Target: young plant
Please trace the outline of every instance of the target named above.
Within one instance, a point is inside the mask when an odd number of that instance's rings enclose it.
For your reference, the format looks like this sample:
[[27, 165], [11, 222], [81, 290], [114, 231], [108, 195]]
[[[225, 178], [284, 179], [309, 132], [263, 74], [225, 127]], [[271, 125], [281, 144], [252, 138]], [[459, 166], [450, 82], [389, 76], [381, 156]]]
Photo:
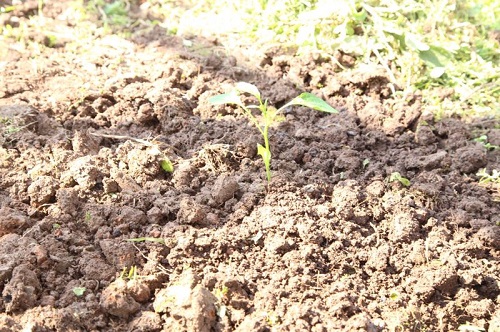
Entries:
[[485, 168], [481, 169], [480, 169], [476, 175], [480, 177], [479, 183], [481, 184], [492, 183], [496, 183], [500, 184], [500, 171], [493, 169], [491, 174], [488, 173]]
[[[239, 82], [231, 92], [225, 94], [221, 94], [210, 98], [209, 102], [213, 105], [232, 104], [239, 106], [247, 117], [257, 128], [261, 134], [264, 140], [264, 145], [257, 144], [257, 152], [262, 158], [265, 165], [267, 180], [271, 182], [270, 162], [271, 164], [271, 152], [268, 135], [269, 129], [272, 125], [283, 119], [282, 112], [285, 108], [295, 105], [308, 107], [315, 110], [330, 113], [339, 113], [333, 108], [320, 98], [310, 93], [305, 92], [296, 97], [283, 106], [278, 109], [268, 105], [268, 99], [262, 100], [261, 95], [257, 87], [249, 83], [243, 82]], [[245, 105], [241, 100], [240, 93], [246, 93], [251, 95], [257, 99], [259, 105]], [[259, 118], [252, 113], [252, 109], [258, 109], [261, 114]]]
[[406, 187], [410, 186], [411, 183], [410, 182], [407, 178], [403, 177], [399, 172], [392, 172], [389, 178], [389, 182], [399, 181], [400, 183]]

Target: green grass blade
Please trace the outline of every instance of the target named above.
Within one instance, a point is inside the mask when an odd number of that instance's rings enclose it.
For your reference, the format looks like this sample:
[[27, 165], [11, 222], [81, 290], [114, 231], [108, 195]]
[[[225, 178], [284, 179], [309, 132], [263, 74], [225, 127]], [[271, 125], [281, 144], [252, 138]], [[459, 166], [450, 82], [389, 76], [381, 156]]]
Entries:
[[298, 105], [308, 107], [315, 110], [330, 113], [338, 113], [338, 110], [332, 107], [322, 99], [310, 93], [304, 92], [298, 96], [282, 107], [281, 106], [280, 110], [292, 105]]
[[128, 239], [125, 241], [132, 242], [146, 242], [146, 241], [158, 243], [163, 244], [165, 244], [165, 240], [161, 238], [147, 237], [142, 237], [140, 238], [136, 238]]

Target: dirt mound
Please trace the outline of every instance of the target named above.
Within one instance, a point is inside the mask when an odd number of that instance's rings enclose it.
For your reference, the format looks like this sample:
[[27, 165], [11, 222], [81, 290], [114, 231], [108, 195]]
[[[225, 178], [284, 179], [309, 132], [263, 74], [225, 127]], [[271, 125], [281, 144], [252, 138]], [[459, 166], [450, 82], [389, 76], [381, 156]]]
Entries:
[[[340, 72], [335, 61], [314, 56], [293, 57], [276, 49], [264, 52], [260, 59], [220, 55], [217, 43], [196, 40], [202, 47], [187, 48], [179, 38], [168, 36], [159, 26], [128, 39], [112, 36], [98, 38], [91, 44], [75, 49], [65, 44], [45, 49], [32, 60], [34, 50], [10, 50], [0, 83], [0, 292], [0, 330], [109, 331], [376, 331], [430, 330], [453, 331], [463, 324], [500, 331], [500, 226], [499, 187], [479, 185], [475, 175], [480, 168], [500, 169], [500, 150], [488, 150], [473, 138], [486, 133], [493, 145], [500, 132], [490, 124], [461, 122], [458, 118], [436, 121], [423, 115], [420, 95], [393, 98], [383, 69]], [[252, 82], [276, 105], [282, 105], [302, 91], [313, 92], [341, 111], [336, 115], [318, 113], [298, 107], [286, 110], [285, 121], [270, 130], [273, 179], [268, 186], [262, 162], [255, 152], [261, 138], [246, 118], [233, 106], [210, 106], [207, 99], [241, 80]], [[159, 166], [166, 157], [175, 163], [172, 175]], [[54, 18], [65, 9], [55, 6]]]

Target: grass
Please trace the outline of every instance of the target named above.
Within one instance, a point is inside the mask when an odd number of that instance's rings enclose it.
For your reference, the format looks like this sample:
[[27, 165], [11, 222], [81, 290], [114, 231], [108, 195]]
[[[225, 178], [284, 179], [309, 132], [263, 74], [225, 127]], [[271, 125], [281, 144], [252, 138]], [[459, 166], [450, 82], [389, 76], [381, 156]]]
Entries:
[[[500, 88], [497, 83], [500, 79], [500, 45], [495, 34], [500, 28], [500, 7], [495, 0], [466, 0], [457, 2], [449, 0], [389, 0], [381, 1], [341, 0], [333, 2], [328, 0], [244, 1], [212, 0], [193, 1], [156, 0], [136, 1], [77, 0], [72, 2], [71, 21], [77, 23], [76, 35], [71, 37], [76, 45], [85, 44], [85, 40], [112, 33], [128, 36], [139, 26], [151, 26], [159, 24], [172, 34], [176, 34], [188, 39], [192, 36], [211, 37], [215, 36], [229, 49], [236, 45], [250, 45], [255, 48], [264, 48], [279, 44], [296, 50], [298, 54], [309, 52], [317, 52], [334, 60], [334, 54], [339, 51], [355, 56], [356, 62], [355, 67], [374, 65], [385, 68], [394, 94], [397, 98], [403, 98], [418, 90], [422, 91], [424, 108], [438, 119], [450, 116], [458, 116], [464, 118], [488, 118], [500, 120]], [[37, 20], [33, 18], [17, 27], [6, 25], [0, 28], [0, 36], [26, 42], [26, 31], [31, 28], [43, 29], [43, 20]], [[130, 14], [133, 5], [138, 6], [156, 19], [140, 19]], [[58, 35], [47, 30], [50, 46], [57, 44]], [[15, 10], [15, 6], [2, 6], [0, 10], [0, 15]], [[453, 89], [449, 96], [442, 98], [442, 88]], [[42, 0], [39, 5], [43, 15]]]
[[[500, 9], [495, 0], [469, 0], [457, 2], [447, 0], [427, 1], [404, 0], [400, 1], [372, 1], [344, 0], [332, 2], [327, 0], [245, 1], [209, 0], [185, 3], [184, 7], [173, 1], [150, 0], [148, 6], [164, 18], [163, 25], [173, 32], [183, 36], [196, 35], [217, 35], [228, 48], [235, 44], [245, 44], [263, 47], [276, 44], [293, 46], [298, 53], [317, 52], [330, 57], [338, 50], [355, 56], [357, 67], [366, 64], [384, 67], [391, 82], [395, 95], [403, 97], [418, 90], [424, 91], [424, 107], [438, 119], [447, 116], [500, 118], [500, 88], [496, 83], [500, 78], [499, 62], [500, 58], [499, 43], [490, 35], [500, 28]], [[451, 95], [443, 100], [439, 88], [453, 88]]]

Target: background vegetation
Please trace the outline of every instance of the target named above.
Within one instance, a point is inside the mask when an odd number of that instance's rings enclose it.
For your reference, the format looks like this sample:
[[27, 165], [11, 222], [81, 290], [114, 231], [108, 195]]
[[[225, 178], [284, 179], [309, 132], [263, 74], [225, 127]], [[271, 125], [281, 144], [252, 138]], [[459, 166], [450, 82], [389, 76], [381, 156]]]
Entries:
[[[293, 48], [297, 53], [316, 52], [333, 59], [334, 53], [340, 51], [355, 57], [355, 67], [370, 65], [383, 66], [391, 80], [393, 93], [402, 98], [418, 90], [422, 91], [425, 110], [431, 112], [438, 119], [444, 116], [459, 116], [465, 119], [481, 117], [498, 120], [500, 116], [500, 86], [499, 82], [500, 40], [500, 5], [497, 0], [382, 0], [378, 1], [342, 0], [286, 0], [282, 1], [250, 0], [229, 1], [225, 0], [144, 0], [136, 1], [74, 0], [71, 20], [80, 27], [81, 34], [72, 38], [77, 48], [89, 38], [108, 33], [130, 34], [138, 27], [147, 28], [158, 24], [167, 29], [169, 33], [181, 36], [188, 42], [191, 36], [216, 37], [228, 49], [236, 45], [250, 45], [256, 49], [278, 44]], [[21, 25], [16, 27], [6, 24], [0, 26], [0, 31], [3, 36], [23, 41], [23, 32], [29, 27]], [[38, 0], [39, 16], [30, 20], [30, 24], [42, 26], [44, 0]], [[49, 42], [47, 46], [56, 45], [61, 33], [48, 34]], [[0, 8], [1, 12], [13, 11], [17, 5], [2, 4]]]

